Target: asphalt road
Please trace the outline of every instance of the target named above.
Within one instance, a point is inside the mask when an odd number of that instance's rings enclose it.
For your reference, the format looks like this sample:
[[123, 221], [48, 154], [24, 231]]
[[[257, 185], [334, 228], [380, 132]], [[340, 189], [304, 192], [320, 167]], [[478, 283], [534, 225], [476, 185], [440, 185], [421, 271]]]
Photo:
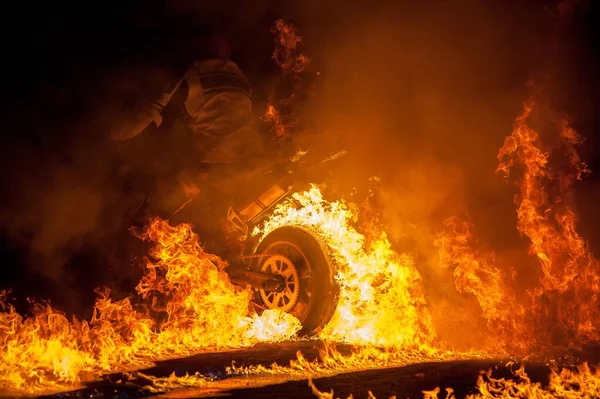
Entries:
[[[319, 341], [305, 341], [274, 344], [260, 344], [251, 348], [200, 354], [187, 358], [160, 362], [154, 367], [143, 371], [144, 374], [165, 378], [174, 372], [179, 376], [198, 372], [215, 380], [198, 387], [188, 387], [158, 394], [141, 388], [149, 383], [141, 379], [122, 383], [123, 375], [117, 374], [107, 375], [103, 380], [87, 384], [85, 388], [44, 398], [136, 398], [156, 395], [172, 398], [218, 397], [243, 398], [315, 398], [305, 377], [296, 375], [228, 375], [225, 370], [234, 362], [236, 366], [259, 365], [268, 366], [272, 364], [287, 365], [291, 359], [295, 359], [297, 350], [301, 350], [307, 360], [318, 358]], [[380, 399], [395, 395], [399, 398], [423, 398], [422, 390], [431, 390], [438, 386], [442, 388], [441, 397], [445, 397], [444, 387], [453, 387], [457, 398], [473, 393], [479, 371], [495, 367], [494, 376], [509, 377], [510, 373], [500, 360], [467, 360], [462, 361], [419, 363], [407, 366], [363, 371], [347, 372], [313, 379], [314, 384], [322, 391], [334, 390], [336, 397], [345, 398], [352, 393], [356, 399], [366, 398], [369, 390]], [[545, 364], [528, 363], [526, 369], [532, 380], [547, 384], [549, 369]], [[341, 345], [337, 349], [342, 353], [350, 353], [350, 347]]]

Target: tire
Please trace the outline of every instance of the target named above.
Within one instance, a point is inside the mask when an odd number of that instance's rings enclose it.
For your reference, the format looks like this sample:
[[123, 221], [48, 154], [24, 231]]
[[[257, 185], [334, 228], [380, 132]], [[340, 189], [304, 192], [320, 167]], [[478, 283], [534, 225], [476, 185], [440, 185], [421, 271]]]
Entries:
[[[317, 333], [331, 320], [337, 305], [339, 288], [334, 278], [335, 274], [335, 268], [333, 263], [316, 236], [301, 227], [284, 226], [271, 232], [261, 241], [254, 252], [258, 256], [252, 264], [253, 270], [272, 272], [283, 275], [287, 274], [286, 281], [292, 281], [281, 294], [281, 298], [277, 300], [277, 293], [255, 290], [255, 302], [268, 309], [278, 308], [298, 318], [302, 325], [299, 335], [313, 335]], [[293, 299], [295, 295], [291, 295], [293, 290], [297, 290], [297, 301], [286, 301], [285, 296]], [[296, 271], [296, 276], [289, 270], [290, 264]], [[294, 288], [293, 283], [296, 278], [298, 287]]]

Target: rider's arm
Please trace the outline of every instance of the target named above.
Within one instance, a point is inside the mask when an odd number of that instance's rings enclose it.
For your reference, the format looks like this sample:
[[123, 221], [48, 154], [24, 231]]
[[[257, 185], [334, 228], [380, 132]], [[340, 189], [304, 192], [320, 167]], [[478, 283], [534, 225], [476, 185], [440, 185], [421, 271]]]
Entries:
[[171, 90], [166, 91], [161, 94], [156, 102], [149, 104], [147, 103], [139, 109], [137, 115], [129, 121], [130, 122], [111, 132], [111, 138], [115, 140], [128, 140], [142, 133], [150, 124], [155, 123], [158, 128], [162, 122], [161, 112], [171, 99], [173, 95], [181, 85], [185, 78], [185, 76], [179, 80]]
[[111, 132], [111, 138], [115, 140], [128, 140], [138, 135], [148, 127], [153, 121], [158, 127], [163, 122], [160, 113], [163, 109], [158, 104], [154, 104], [148, 107], [145, 107], [139, 111], [135, 118], [134, 118], [128, 123], [123, 125]]

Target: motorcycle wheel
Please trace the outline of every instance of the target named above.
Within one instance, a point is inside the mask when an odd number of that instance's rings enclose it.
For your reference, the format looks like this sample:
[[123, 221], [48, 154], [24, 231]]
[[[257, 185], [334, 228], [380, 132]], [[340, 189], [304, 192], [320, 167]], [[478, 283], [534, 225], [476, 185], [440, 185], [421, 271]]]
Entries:
[[331, 320], [337, 305], [339, 288], [334, 278], [335, 270], [333, 263], [318, 238], [310, 232], [300, 227], [285, 226], [271, 232], [261, 241], [254, 252], [258, 256], [253, 263], [253, 269], [260, 271], [282, 275], [286, 285], [283, 291], [279, 292], [259, 290], [255, 290], [255, 302], [267, 309], [279, 309], [296, 317], [302, 323], [301, 335], [315, 335]]

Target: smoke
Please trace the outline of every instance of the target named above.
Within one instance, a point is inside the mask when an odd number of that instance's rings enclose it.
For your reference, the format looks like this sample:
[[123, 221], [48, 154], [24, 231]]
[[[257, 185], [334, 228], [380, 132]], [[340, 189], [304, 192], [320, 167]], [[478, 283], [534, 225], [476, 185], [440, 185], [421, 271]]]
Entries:
[[[304, 32], [306, 50], [322, 73], [323, 85], [317, 118], [323, 131], [340, 139], [357, 160], [355, 168], [383, 177], [385, 194], [398, 199], [386, 212], [393, 219], [395, 211], [408, 216], [410, 207], [417, 206], [412, 222], [435, 216], [442, 219], [471, 204], [486, 205], [480, 198], [493, 197], [504, 183], [500, 180], [492, 181], [496, 152], [511, 127], [512, 120], [519, 110], [528, 69], [531, 48], [535, 39], [535, 22], [525, 10], [513, 15], [509, 5], [488, 5], [477, 2], [450, 2], [433, 7], [403, 3], [397, 6], [362, 8], [345, 7], [331, 24], [317, 33]], [[324, 44], [311, 49], [311, 37], [318, 34]], [[512, 211], [511, 199], [503, 211]], [[424, 195], [428, 189], [431, 195]]]
[[[35, 63], [26, 58], [17, 59], [13, 76], [21, 84], [16, 87], [7, 86], [7, 97], [13, 100], [3, 111], [1, 167], [4, 173], [0, 215], [2, 256], [13, 256], [4, 267], [2, 288], [12, 288], [15, 296], [23, 300], [28, 296], [51, 299], [58, 309], [74, 312], [91, 309], [95, 299], [94, 288], [105, 284], [118, 291], [117, 296], [132, 288], [138, 273], [129, 266], [114, 261], [115, 239], [126, 240], [133, 212], [144, 201], [133, 187], [142, 185], [143, 181], [128, 181], [123, 165], [134, 167], [149, 164], [150, 146], [134, 142], [119, 148], [107, 138], [110, 130], [127, 119], [128, 113], [142, 99], [154, 95], [165, 81], [165, 69], [156, 53], [144, 54], [152, 40], [160, 56], [160, 43], [150, 36], [137, 43], [134, 35], [116, 24], [116, 38], [90, 28], [80, 30], [80, 36], [65, 36], [62, 31], [49, 28], [45, 33], [47, 47]], [[28, 46], [28, 38], [24, 37], [21, 45]], [[40, 57], [45, 53], [52, 53], [52, 57]], [[34, 50], [40, 45], [36, 40]]]
[[[273, 43], [269, 31], [273, 18], [260, 29], [237, 20], [218, 18], [228, 10], [225, 4], [212, 8], [217, 13], [195, 13], [172, 4], [167, 9], [162, 5], [144, 3], [143, 11], [134, 5], [99, 8], [93, 20], [78, 19], [66, 21], [61, 15], [51, 19], [52, 12], [70, 14], [64, 10], [51, 9], [38, 21], [29, 19], [14, 46], [9, 76], [14, 80], [14, 87], [8, 86], [3, 97], [11, 100], [3, 110], [1, 167], [5, 174], [0, 209], [1, 255], [8, 259], [1, 288], [12, 288], [15, 296], [24, 300], [28, 296], [51, 299], [56, 308], [77, 313], [92, 308], [95, 287], [107, 284], [116, 296], [126, 295], [138, 280], [140, 271], [117, 257], [118, 243], [130, 239], [126, 230], [149, 190], [165, 182], [147, 178], [143, 173], [178, 161], [178, 142], [156, 132], [141, 139], [119, 144], [108, 140], [110, 131], [128, 120], [142, 101], [156, 98], [172, 77], [172, 72], [190, 59], [186, 44], [189, 27], [214, 27], [229, 33], [237, 25], [232, 35], [236, 56], [247, 59], [245, 67], [252, 66], [253, 59], [246, 55], [236, 39], [252, 30], [262, 32], [263, 38], [253, 56], [270, 62]], [[255, 22], [266, 16], [257, 5], [246, 9]]]
[[[320, 88], [302, 117], [315, 126], [323, 142], [349, 150], [352, 163], [345, 168], [341, 182], [351, 187], [363, 184], [371, 174], [381, 177], [381, 215], [394, 246], [415, 256], [438, 329], [457, 345], [465, 345], [462, 325], [471, 323], [473, 333], [486, 334], [474, 295], [457, 293], [451, 270], [439, 269], [438, 249], [433, 244], [446, 219], [458, 215], [474, 223], [481, 243], [492, 243], [500, 264], [530, 266], [525, 258], [527, 243], [517, 232], [512, 188], [495, 172], [497, 153], [527, 95], [525, 83], [543, 65], [569, 65], [569, 57], [558, 62], [565, 50], [548, 55], [542, 39], [549, 33], [544, 2], [485, 2], [474, 0], [439, 2], [392, 1], [388, 2], [307, 1], [291, 3], [265, 0], [251, 3], [238, 1], [220, 2], [170, 1], [168, 11], [220, 29], [232, 40], [232, 55], [250, 77], [259, 109], [267, 99], [266, 86], [280, 72], [271, 58], [274, 43], [268, 28], [281, 16], [295, 23], [303, 40], [305, 54], [311, 57], [310, 72], [319, 72]], [[1, 129], [13, 138], [1, 163], [7, 174], [0, 219], [11, 245], [23, 248], [30, 256], [27, 269], [13, 272], [22, 280], [21, 289], [41, 297], [51, 297], [61, 308], [89, 308], [94, 298], [84, 299], [80, 295], [131, 271], [127, 268], [107, 270], [108, 245], [140, 200], [115, 178], [114, 165], [124, 161], [140, 166], [152, 163], [155, 147], [136, 142], [119, 151], [105, 139], [108, 131], [127, 117], [125, 111], [141, 97], [157, 92], [166, 75], [157, 58], [177, 57], [179, 39], [173, 31], [157, 22], [143, 20], [144, 34], [118, 31], [100, 47], [111, 56], [89, 56], [84, 63], [65, 60], [56, 74], [69, 76], [48, 87], [39, 84], [32, 99], [20, 100], [5, 112], [13, 120]], [[572, 16], [576, 1], [560, 2], [559, 15]], [[555, 73], [557, 91], [563, 92], [572, 78]], [[584, 103], [577, 116], [583, 121], [591, 107]], [[571, 94], [569, 106], [576, 109], [583, 100]], [[587, 208], [595, 210], [595, 201], [589, 201]], [[88, 47], [98, 49], [100, 39]], [[126, 35], [126, 45], [118, 45]]]
[[[386, 228], [397, 249], [415, 254], [438, 331], [444, 340], [460, 347], [485, 338], [487, 327], [476, 296], [467, 291], [456, 292], [452, 269], [441, 269], [434, 241], [448, 218], [458, 216], [476, 225], [477, 246], [482, 254], [495, 252], [492, 268], [499, 268], [498, 275], [521, 297], [539, 278], [539, 265], [527, 253], [528, 241], [517, 232], [513, 187], [496, 173], [497, 153], [529, 94], [527, 84], [532, 76], [550, 86], [547, 99], [566, 111], [575, 109], [586, 136], [593, 127], [584, 121], [594, 112], [588, 105], [589, 100], [571, 87], [581, 66], [574, 61], [590, 62], [577, 53], [583, 51], [568, 23], [578, 17], [578, 2], [496, 2], [454, 1], [436, 5], [401, 2], [365, 6], [360, 3], [322, 6], [306, 5], [306, 15], [298, 14], [297, 21], [312, 67], [322, 72], [322, 86], [313, 115], [322, 133], [351, 152], [353, 164], [346, 168], [343, 180], [348, 186], [359, 185], [366, 175], [378, 175], [381, 179], [380, 203]], [[468, 321], [471, 342], [464, 341], [464, 326]], [[335, 16], [327, 13], [328, 8], [336, 9]], [[585, 83], [591, 72], [578, 80]], [[317, 24], [309, 15], [319, 15]]]
[[[386, 229], [398, 250], [412, 253], [423, 277], [426, 292], [441, 336], [458, 342], [464, 335], [461, 331], [467, 320], [472, 330], [484, 334], [485, 323], [481, 321], [475, 297], [467, 293], [460, 296], [456, 291], [451, 270], [440, 270], [434, 241], [446, 218], [456, 215], [466, 216], [479, 227], [478, 232], [483, 242], [491, 242], [501, 251], [527, 248], [516, 231], [512, 194], [502, 179], [494, 174], [497, 152], [520, 110], [520, 103], [525, 95], [524, 83], [538, 60], [533, 49], [542, 32], [543, 7], [490, 2], [456, 1], [433, 5], [402, 2], [393, 4], [343, 6], [327, 25], [301, 30], [308, 55], [312, 58], [312, 68], [320, 68], [323, 86], [318, 99], [319, 107], [314, 116], [323, 132], [334, 137], [350, 152], [353, 162], [342, 179], [355, 186], [364, 176], [377, 175], [381, 178], [381, 210]], [[304, 29], [303, 19], [296, 24]]]

